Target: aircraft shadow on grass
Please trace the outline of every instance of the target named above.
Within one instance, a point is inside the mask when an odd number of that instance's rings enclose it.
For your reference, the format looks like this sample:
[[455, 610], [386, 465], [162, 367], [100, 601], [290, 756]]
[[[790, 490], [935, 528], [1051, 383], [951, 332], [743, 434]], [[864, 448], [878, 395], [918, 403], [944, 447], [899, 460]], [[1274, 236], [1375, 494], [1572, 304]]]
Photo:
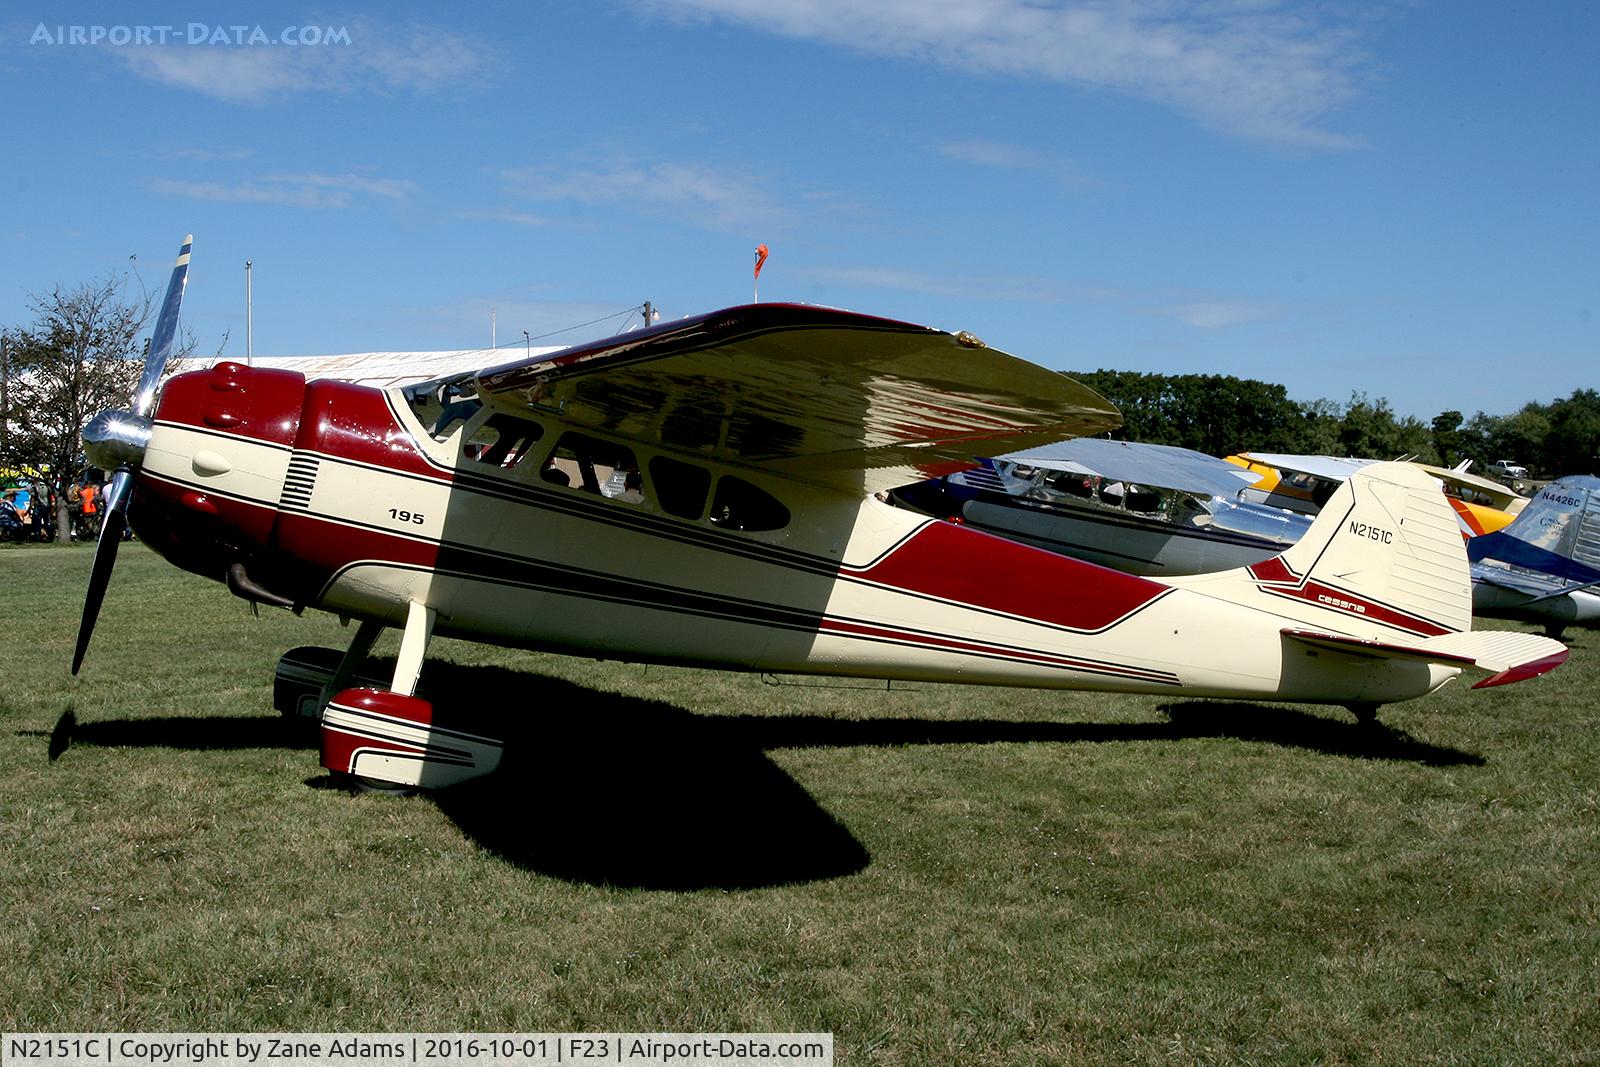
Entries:
[[[661, 889], [754, 888], [842, 877], [865, 868], [871, 857], [855, 836], [766, 754], [773, 749], [1019, 743], [1067, 744], [1229, 738], [1365, 759], [1403, 760], [1431, 766], [1482, 765], [1482, 757], [1421, 741], [1385, 725], [1360, 726], [1295, 709], [1197, 700], [1164, 705], [1165, 721], [1145, 723], [1073, 723], [895, 718], [847, 719], [816, 715], [707, 715], [653, 699], [598, 691], [565, 680], [493, 667], [430, 663], [421, 683], [442, 716], [457, 710], [465, 721], [490, 712], [506, 745], [500, 769], [488, 776], [430, 794], [432, 800], [471, 840], [518, 867], [577, 882]], [[50, 736], [52, 760], [74, 744], [114, 747], [158, 746], [197, 750], [316, 747], [315, 730], [277, 717], [164, 717], [83, 723], [69, 709]], [[369, 668], [383, 677], [386, 666], [380, 659]]]

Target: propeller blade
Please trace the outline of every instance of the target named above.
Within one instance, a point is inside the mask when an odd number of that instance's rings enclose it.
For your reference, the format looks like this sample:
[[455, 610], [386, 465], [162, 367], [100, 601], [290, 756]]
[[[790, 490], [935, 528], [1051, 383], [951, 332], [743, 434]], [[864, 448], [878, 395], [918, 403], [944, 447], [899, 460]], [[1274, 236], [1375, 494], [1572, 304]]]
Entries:
[[181, 246], [165, 297], [156, 320], [139, 385], [134, 397], [133, 413], [142, 417], [149, 416], [155, 405], [155, 394], [170, 355], [178, 324], [179, 312], [185, 288], [192, 247], [192, 235], [188, 235]]
[[107, 497], [107, 502], [77, 637], [71, 670], [74, 676], [78, 674], [86, 652], [109, 581], [123, 534], [127, 527], [126, 506], [132, 479], [131, 471], [119, 470], [114, 476]]
[[[101, 608], [123, 534], [128, 529], [127, 510], [136, 468], [141, 460], [149, 434], [149, 417], [155, 408], [156, 394], [173, 347], [192, 249], [192, 235], [185, 236], [155, 324], [137, 391], [133, 399], [133, 420], [120, 413], [100, 416], [85, 431], [86, 453], [119, 463], [104, 500], [103, 520], [77, 637], [71, 669], [73, 676], [79, 673]], [[119, 431], [118, 418], [127, 423]]]

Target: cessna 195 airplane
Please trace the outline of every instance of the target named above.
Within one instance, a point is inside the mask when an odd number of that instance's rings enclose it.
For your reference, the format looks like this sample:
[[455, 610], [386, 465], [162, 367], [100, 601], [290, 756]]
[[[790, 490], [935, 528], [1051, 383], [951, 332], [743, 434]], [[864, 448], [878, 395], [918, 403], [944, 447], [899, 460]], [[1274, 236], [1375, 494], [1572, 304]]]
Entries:
[[[1533, 633], [1471, 632], [1468, 567], [1453, 515], [1428, 477], [1406, 465], [1376, 464], [1348, 480], [1304, 538], [1284, 553], [1248, 568], [1165, 582], [1125, 575], [891, 506], [875, 494], [995, 455], [1116, 426], [1120, 416], [1102, 398], [1066, 377], [988, 348], [975, 337], [829, 309], [775, 303], [730, 308], [408, 387], [383, 390], [228, 362], [161, 381], [186, 278], [191, 244], [186, 238], [161, 310], [132, 412], [97, 415], [83, 434], [92, 463], [115, 471], [73, 661], [80, 668], [126, 524], [173, 564], [217, 580], [246, 600], [361, 619], [345, 655], [287, 657], [279, 664], [279, 706], [320, 716], [323, 764], [334, 772], [396, 785], [440, 786], [492, 771], [504, 745], [492, 731], [443, 722], [415, 685], [432, 634], [589, 656], [735, 669], [1340, 704], [1367, 720], [1381, 704], [1423, 696], [1472, 667], [1489, 672], [1480, 687], [1542, 674], [1566, 659], [1565, 646]], [[388, 683], [364, 683], [354, 674], [385, 627], [401, 630], [398, 658]]]

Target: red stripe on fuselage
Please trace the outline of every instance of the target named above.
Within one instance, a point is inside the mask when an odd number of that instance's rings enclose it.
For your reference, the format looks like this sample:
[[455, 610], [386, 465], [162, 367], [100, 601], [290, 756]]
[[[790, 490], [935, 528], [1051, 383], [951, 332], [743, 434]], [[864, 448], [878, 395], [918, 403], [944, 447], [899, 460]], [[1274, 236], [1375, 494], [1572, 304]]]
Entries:
[[840, 575], [897, 590], [1083, 632], [1097, 632], [1108, 628], [1170, 591], [1170, 587], [948, 523], [928, 523], [880, 561], [860, 570], [842, 569]]
[[1279, 556], [1249, 566], [1248, 570], [1262, 592], [1306, 603], [1354, 617], [1364, 618], [1418, 635], [1434, 636], [1455, 632], [1424, 617], [1400, 610], [1307, 577], [1302, 578], [1294, 573]]

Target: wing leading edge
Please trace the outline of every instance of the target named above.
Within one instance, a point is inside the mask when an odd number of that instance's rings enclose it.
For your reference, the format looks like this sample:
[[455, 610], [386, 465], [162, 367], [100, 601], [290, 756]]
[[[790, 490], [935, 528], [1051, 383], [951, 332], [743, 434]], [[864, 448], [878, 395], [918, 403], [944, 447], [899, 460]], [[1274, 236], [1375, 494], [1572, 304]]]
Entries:
[[559, 412], [564, 421], [661, 447], [839, 487], [873, 491], [971, 466], [975, 459], [1117, 427], [1121, 414], [1103, 397], [1065, 376], [988, 347], [973, 337], [885, 319], [805, 305], [764, 304], [735, 307], [485, 369], [475, 377], [479, 395], [496, 406]]

